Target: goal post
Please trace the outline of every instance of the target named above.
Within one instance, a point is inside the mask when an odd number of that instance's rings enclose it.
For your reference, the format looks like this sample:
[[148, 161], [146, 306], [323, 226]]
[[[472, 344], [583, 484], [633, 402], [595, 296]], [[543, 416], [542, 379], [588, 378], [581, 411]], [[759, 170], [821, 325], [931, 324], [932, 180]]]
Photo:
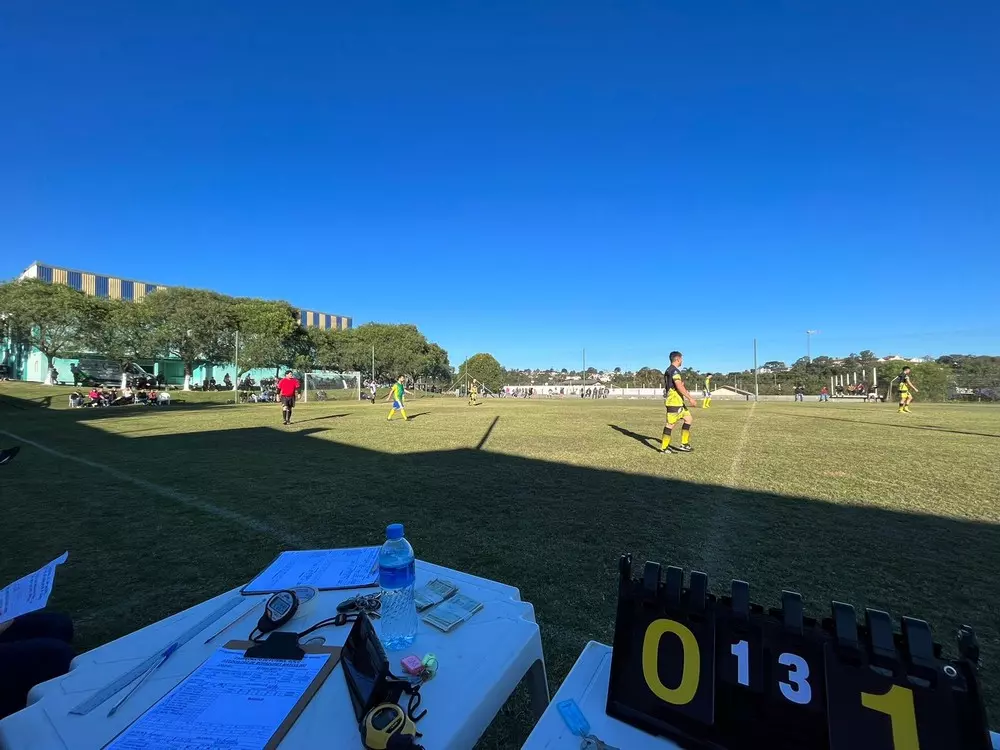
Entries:
[[329, 400], [349, 400], [360, 401], [361, 395], [361, 373], [357, 371], [349, 372], [316, 371], [305, 373], [303, 388], [303, 403], [314, 402]]

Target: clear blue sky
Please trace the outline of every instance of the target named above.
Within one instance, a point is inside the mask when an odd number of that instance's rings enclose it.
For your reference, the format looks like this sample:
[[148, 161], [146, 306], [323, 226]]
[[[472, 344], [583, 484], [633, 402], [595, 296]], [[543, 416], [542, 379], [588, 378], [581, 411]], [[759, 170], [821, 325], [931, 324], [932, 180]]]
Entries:
[[507, 366], [573, 367], [586, 346], [589, 363], [599, 367], [664, 365], [669, 349], [683, 349], [691, 366], [723, 370], [748, 366], [753, 336], [760, 338], [760, 359], [792, 360], [805, 353], [805, 328], [818, 329], [812, 354], [1000, 352], [1000, 5], [996, 2], [627, 2], [264, 2], [258, 1], [96, 2], [9, 0], [0, 7], [0, 276], [12, 277], [33, 260], [143, 279], [288, 300], [295, 305], [370, 320], [414, 323], [450, 351], [453, 363], [476, 351], [491, 351]]

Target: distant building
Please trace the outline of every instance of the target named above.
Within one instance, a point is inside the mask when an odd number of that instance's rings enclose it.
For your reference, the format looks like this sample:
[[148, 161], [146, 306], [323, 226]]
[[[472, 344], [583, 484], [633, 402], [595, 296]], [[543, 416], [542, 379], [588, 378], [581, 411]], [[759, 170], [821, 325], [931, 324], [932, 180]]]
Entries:
[[[159, 290], [168, 288], [163, 285], [91, 272], [57, 267], [35, 261], [20, 275], [20, 279], [38, 279], [45, 282], [65, 284], [88, 295], [118, 300], [139, 301]], [[46, 380], [46, 358], [36, 350], [28, 350], [3, 337], [5, 332], [0, 330], [0, 364], [6, 365], [9, 375], [14, 379], [42, 382]], [[300, 325], [305, 328], [336, 329], [351, 329], [353, 322], [352, 317], [300, 309], [298, 315]], [[168, 384], [180, 384], [183, 380], [183, 363], [171, 357], [136, 363], [150, 374], [163, 376]], [[192, 381], [200, 382], [214, 377], [220, 381], [227, 373], [235, 379], [234, 366], [222, 364], [207, 364], [195, 369]], [[59, 380], [72, 383], [71, 366], [78, 358], [58, 359], [53, 364], [60, 373]], [[252, 374], [257, 378], [275, 375], [272, 369]]]

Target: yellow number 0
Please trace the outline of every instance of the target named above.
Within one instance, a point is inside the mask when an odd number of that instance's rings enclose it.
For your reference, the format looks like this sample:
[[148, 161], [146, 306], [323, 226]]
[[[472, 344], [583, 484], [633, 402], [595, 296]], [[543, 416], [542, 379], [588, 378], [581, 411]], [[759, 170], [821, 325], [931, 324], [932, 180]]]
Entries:
[[893, 746], [894, 750], [919, 750], [919, 744], [912, 690], [894, 684], [887, 693], [880, 695], [861, 693], [862, 706], [888, 715], [891, 723]]
[[[644, 636], [642, 656], [643, 675], [650, 690], [659, 698], [668, 703], [679, 706], [688, 704], [692, 701], [698, 689], [700, 676], [700, 649], [694, 634], [684, 625], [668, 619], [659, 619], [649, 625]], [[660, 641], [667, 632], [677, 636], [681, 642], [683, 658], [681, 679], [677, 688], [667, 688], [660, 680], [658, 670], [658, 654]]]

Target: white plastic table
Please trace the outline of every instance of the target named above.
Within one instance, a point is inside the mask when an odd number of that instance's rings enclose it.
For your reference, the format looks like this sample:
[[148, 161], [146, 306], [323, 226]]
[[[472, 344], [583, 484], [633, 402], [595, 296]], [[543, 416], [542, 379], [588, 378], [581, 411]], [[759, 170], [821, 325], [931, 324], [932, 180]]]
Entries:
[[[591, 732], [602, 741], [622, 750], [680, 750], [679, 746], [668, 739], [648, 734], [605, 714], [611, 666], [612, 647], [591, 640], [586, 646], [546, 711], [521, 750], [580, 750], [581, 739], [571, 734], [557, 709], [558, 702], [573, 698], [591, 725]], [[1000, 750], [1000, 733], [990, 732], [994, 750]]]
[[[398, 662], [403, 655], [433, 652], [439, 659], [439, 673], [421, 688], [421, 708], [429, 711], [417, 725], [428, 747], [470, 750], [526, 674], [536, 716], [544, 713], [549, 698], [540, 636], [531, 604], [520, 600], [519, 589], [417, 560], [417, 587], [438, 576], [452, 581], [466, 594], [485, 603], [481, 611], [447, 635], [419, 621], [417, 639], [410, 651], [388, 653], [394, 674], [404, 674]], [[0, 748], [7, 750], [96, 750], [106, 744], [208, 657], [212, 651], [232, 639], [246, 639], [262, 611], [262, 605], [238, 622], [234, 622], [267, 596], [250, 596], [179, 649], [110, 719], [106, 714], [117, 698], [111, 699], [84, 716], [70, 715], [69, 710], [167, 645], [238, 592], [238, 588], [77, 657], [68, 674], [33, 688], [26, 708], [0, 721]], [[362, 748], [341, 665], [338, 665], [286, 735], [280, 748]], [[283, 630], [299, 630], [336, 613], [336, 604], [356, 593], [372, 593], [373, 588], [322, 592]], [[351, 625], [321, 629], [308, 637], [325, 636], [326, 645], [343, 645]], [[204, 641], [229, 623], [236, 623], [205, 645]]]
[[651, 735], [607, 715], [606, 708], [612, 653], [612, 647], [590, 640], [562, 684], [552, 702], [532, 731], [521, 750], [579, 750], [582, 740], [570, 732], [557, 709], [557, 702], [573, 698], [591, 726], [591, 733], [604, 742], [622, 750], [680, 750], [679, 746], [668, 739]]

